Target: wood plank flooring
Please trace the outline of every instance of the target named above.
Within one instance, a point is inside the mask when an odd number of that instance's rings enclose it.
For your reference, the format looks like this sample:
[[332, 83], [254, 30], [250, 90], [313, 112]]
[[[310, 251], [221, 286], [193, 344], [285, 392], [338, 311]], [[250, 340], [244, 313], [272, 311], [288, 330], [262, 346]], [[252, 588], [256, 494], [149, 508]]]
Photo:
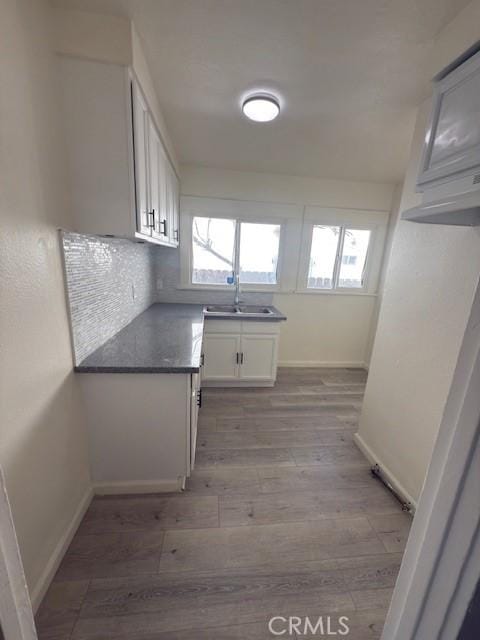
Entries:
[[[267, 622], [273, 616], [308, 616], [313, 620], [348, 616], [351, 640], [379, 639], [412, 519], [369, 473], [369, 465], [353, 442], [366, 380], [365, 371], [342, 369], [280, 369], [274, 389], [206, 389], [200, 417], [196, 468], [183, 494], [106, 497], [95, 497], [37, 614], [39, 640], [262, 640], [275, 637], [268, 631]], [[297, 639], [325, 636], [293, 634], [281, 636]]]

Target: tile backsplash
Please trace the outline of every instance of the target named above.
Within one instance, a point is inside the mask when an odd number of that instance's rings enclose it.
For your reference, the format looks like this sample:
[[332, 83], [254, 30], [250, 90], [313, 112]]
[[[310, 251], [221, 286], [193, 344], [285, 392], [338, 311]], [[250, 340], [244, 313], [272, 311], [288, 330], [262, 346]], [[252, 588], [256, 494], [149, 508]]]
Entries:
[[[192, 303], [207, 304], [233, 304], [234, 290], [233, 285], [230, 291], [197, 290], [179, 289], [180, 283], [180, 250], [164, 247], [158, 247], [154, 252], [155, 269], [157, 286], [161, 282], [161, 288], [157, 288], [156, 296], [158, 302]], [[250, 304], [265, 305], [272, 304], [273, 295], [269, 293], [241, 292], [240, 296], [243, 302]]]
[[155, 301], [155, 262], [153, 258], [154, 247], [125, 240], [82, 235], [68, 232], [62, 232], [65, 268], [76, 364], [78, 364], [97, 348], [103, 344]]

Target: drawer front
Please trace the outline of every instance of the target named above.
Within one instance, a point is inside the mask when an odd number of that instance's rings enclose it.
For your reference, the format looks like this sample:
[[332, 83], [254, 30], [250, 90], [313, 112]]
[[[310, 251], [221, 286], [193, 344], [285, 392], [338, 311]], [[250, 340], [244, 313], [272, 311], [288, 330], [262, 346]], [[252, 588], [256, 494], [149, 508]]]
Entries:
[[240, 334], [241, 328], [242, 323], [240, 321], [232, 320], [208, 319], [207, 317], [204, 324], [204, 333], [207, 334], [227, 333], [230, 334]]
[[263, 322], [247, 321], [243, 321], [241, 330], [243, 334], [261, 334], [278, 335], [280, 330], [280, 322]]

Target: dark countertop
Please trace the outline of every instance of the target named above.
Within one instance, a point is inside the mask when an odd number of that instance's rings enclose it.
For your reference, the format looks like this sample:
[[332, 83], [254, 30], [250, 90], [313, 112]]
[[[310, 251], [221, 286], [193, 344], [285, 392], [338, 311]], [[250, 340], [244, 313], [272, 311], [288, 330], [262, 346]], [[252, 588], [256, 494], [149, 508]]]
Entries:
[[75, 371], [81, 373], [193, 373], [199, 371], [200, 365], [204, 319], [203, 313], [204, 305], [188, 304], [159, 303], [153, 305], [137, 317], [127, 326], [75, 367]]

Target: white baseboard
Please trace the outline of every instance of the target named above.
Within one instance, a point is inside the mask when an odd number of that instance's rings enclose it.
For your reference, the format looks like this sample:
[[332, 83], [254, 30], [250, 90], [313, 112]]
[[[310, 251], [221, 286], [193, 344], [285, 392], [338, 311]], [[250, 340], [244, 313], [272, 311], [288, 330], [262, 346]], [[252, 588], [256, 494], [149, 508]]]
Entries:
[[359, 368], [363, 369], [366, 368], [366, 363], [362, 361], [318, 361], [296, 360], [287, 360], [283, 361], [278, 361], [278, 367], [306, 368], [310, 367], [311, 368]]
[[93, 496], [93, 492], [91, 487], [89, 487], [82, 498], [68, 526], [61, 537], [54, 550], [44, 570], [31, 592], [32, 609], [36, 612], [43, 599], [64, 556], [89, 506]]
[[401, 497], [406, 502], [411, 504], [413, 513], [417, 507], [417, 503], [402, 484], [374, 452], [369, 445], [368, 446], [358, 432], [354, 434], [354, 441], [365, 456], [373, 465], [377, 465], [381, 468], [382, 473], [395, 490]]
[[178, 492], [182, 490], [183, 482], [183, 477], [176, 479], [161, 480], [131, 481], [101, 482], [94, 482], [93, 491], [95, 495], [139, 494], [146, 493], [159, 493]]
[[96, 483], [85, 492], [69, 524], [55, 548], [42, 574], [30, 594], [33, 611], [37, 611], [72, 540], [87, 510], [94, 495], [108, 495], [121, 494], [178, 492], [182, 490], [183, 482], [181, 478], [172, 480]]

